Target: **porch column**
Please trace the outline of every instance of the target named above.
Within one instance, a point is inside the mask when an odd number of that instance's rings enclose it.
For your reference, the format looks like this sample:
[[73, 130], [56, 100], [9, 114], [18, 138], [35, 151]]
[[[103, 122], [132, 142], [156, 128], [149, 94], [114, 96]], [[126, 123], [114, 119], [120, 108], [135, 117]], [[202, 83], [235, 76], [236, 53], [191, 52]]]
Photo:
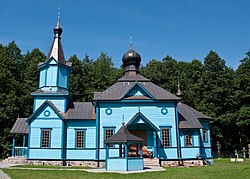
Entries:
[[26, 136], [27, 135], [23, 134], [23, 144], [22, 148], [23, 146], [22, 151], [22, 156], [26, 155], [25, 154], [25, 149], [24, 151], [25, 144]]
[[14, 157], [15, 153], [15, 138], [16, 138], [15, 134], [13, 134], [13, 138], [12, 149], [12, 157]]
[[136, 144], [136, 157], [138, 157], [138, 144]]
[[106, 160], [109, 156], [109, 144], [106, 144]]
[[153, 157], [156, 158], [157, 158], [158, 154], [157, 153], [157, 144], [156, 139], [157, 141], [156, 137], [156, 133], [157, 132], [153, 131], [153, 136], [154, 146], [154, 150]]
[[108, 165], [107, 159], [108, 161], [109, 155], [109, 144], [106, 144], [106, 171], [108, 168], [107, 164]]
[[125, 152], [124, 157], [127, 158], [128, 154], [128, 145], [126, 143], [124, 147], [125, 147], [125, 149], [124, 154]]
[[142, 153], [143, 155], [142, 150], [142, 144], [140, 144], [140, 158], [142, 158]]
[[122, 157], [122, 144], [119, 144], [119, 157]]

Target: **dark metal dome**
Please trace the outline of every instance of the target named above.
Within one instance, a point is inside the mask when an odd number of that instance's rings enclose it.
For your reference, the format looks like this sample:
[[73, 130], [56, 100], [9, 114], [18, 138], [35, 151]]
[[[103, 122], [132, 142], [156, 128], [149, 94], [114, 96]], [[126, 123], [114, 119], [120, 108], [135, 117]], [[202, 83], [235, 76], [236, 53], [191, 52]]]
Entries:
[[136, 67], [136, 69], [139, 69], [140, 64], [141, 60], [141, 57], [131, 46], [130, 49], [124, 54], [122, 58], [124, 68], [125, 67], [132, 65]]
[[176, 94], [176, 96], [180, 98], [183, 97], [183, 94], [179, 89]]
[[55, 37], [60, 37], [63, 31], [61, 26], [60, 25], [60, 20], [58, 19], [57, 23], [53, 30], [54, 30], [54, 33]]

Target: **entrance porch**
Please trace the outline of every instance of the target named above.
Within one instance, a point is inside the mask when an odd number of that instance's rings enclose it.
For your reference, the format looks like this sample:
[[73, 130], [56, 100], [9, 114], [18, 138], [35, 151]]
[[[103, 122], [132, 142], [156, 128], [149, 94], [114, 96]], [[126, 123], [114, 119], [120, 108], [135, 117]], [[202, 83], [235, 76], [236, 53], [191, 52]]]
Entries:
[[[143, 139], [144, 141], [142, 145], [142, 154], [143, 158], [158, 158], [158, 145], [157, 147], [158, 140], [157, 142], [158, 138], [157, 133], [159, 130], [153, 123], [140, 112], [136, 113], [126, 125], [130, 133], [138, 137]], [[130, 145], [129, 148], [128, 155], [133, 157], [134, 156], [138, 156], [138, 151], [134, 150], [139, 147], [134, 145]]]

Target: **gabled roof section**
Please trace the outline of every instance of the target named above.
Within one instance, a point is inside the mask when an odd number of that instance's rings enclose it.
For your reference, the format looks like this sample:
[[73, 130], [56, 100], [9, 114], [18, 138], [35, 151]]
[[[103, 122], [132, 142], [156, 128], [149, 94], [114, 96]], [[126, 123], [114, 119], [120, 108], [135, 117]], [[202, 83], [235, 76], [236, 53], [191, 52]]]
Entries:
[[62, 90], [52, 91], [46, 91], [39, 89], [31, 93], [32, 96], [39, 95], [56, 95], [54, 94], [59, 95], [60, 95], [64, 96], [69, 94], [70, 93], [66, 90], [60, 89]]
[[128, 126], [134, 123], [135, 123], [139, 122], [137, 121], [138, 119], [141, 120], [147, 125], [151, 128], [155, 130], [155, 131], [159, 131], [159, 129], [145, 116], [140, 112], [139, 112], [135, 114], [126, 125], [127, 126]]
[[139, 74], [135, 74], [137, 75], [125, 75], [116, 81], [119, 82], [136, 82], [134, 81], [143, 82], [150, 82], [150, 80]]
[[130, 87], [125, 93], [121, 95], [120, 99], [124, 99], [124, 98], [126, 99], [128, 97], [130, 99], [129, 97], [133, 97], [131, 96], [135, 97], [137, 96], [138, 97], [147, 97], [143, 99], [154, 99], [154, 96], [148, 92], [145, 88], [136, 81], [136, 82], [133, 83]]
[[[168, 91], [156, 85], [146, 78], [138, 74], [136, 75], [125, 75], [121, 78], [114, 84], [110, 87], [104, 91], [102, 92], [95, 93], [94, 96], [93, 100], [121, 100], [123, 96], [131, 87], [135, 82], [139, 84], [149, 94], [154, 97], [154, 100], [173, 100], [177, 101], [179, 99], [174, 95], [172, 94]], [[135, 97], [137, 98], [132, 98], [135, 99], [143, 99], [139, 97]]]
[[48, 65], [49, 63], [50, 65], [53, 59], [55, 62], [54, 64], [57, 64], [68, 67], [68, 68], [72, 68], [72, 62], [65, 62], [64, 64], [60, 63], [58, 63], [58, 61], [53, 57], [52, 57], [48, 59], [44, 62], [40, 62], [39, 61], [38, 68], [41, 68]]
[[72, 104], [71, 102], [66, 113], [66, 120], [95, 120], [95, 112], [94, 107], [91, 102], [73, 102]]
[[28, 134], [29, 132], [28, 127], [27, 118], [17, 118], [16, 122], [15, 123], [10, 132], [10, 133], [15, 134]]
[[27, 123], [28, 122], [36, 115], [47, 105], [52, 108], [57, 115], [63, 120], [65, 117], [65, 113], [61, 112], [60, 111], [51, 101], [46, 100], [32, 115], [27, 119]]
[[116, 134], [110, 137], [103, 142], [106, 144], [116, 144], [114, 143], [118, 144], [133, 143], [143, 143], [143, 139], [140, 138], [130, 133], [127, 128], [124, 124], [124, 122], [121, 127]]
[[202, 126], [199, 120], [203, 119], [210, 120], [211, 120], [211, 118], [205, 115], [191, 107], [181, 102], [179, 102], [177, 106], [178, 106], [178, 110], [179, 128], [182, 129], [187, 129], [202, 128]]

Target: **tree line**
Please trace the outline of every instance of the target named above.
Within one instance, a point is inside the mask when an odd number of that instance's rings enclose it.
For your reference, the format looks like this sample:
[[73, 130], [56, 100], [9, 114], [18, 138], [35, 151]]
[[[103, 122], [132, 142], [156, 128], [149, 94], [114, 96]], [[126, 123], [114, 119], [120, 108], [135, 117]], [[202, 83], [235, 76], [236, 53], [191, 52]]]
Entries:
[[[223, 152], [226, 154], [231, 152], [236, 149], [240, 149], [250, 143], [250, 51], [247, 52], [245, 57], [236, 70], [226, 65], [225, 60], [220, 57], [217, 53], [211, 50], [202, 61], [195, 59], [189, 62], [179, 61], [168, 55], [161, 60], [153, 59], [144, 66], [141, 66], [140, 71], [142, 75], [150, 79], [151, 81], [174, 94], [177, 92], [177, 82], [179, 77], [181, 88], [184, 95], [182, 101], [212, 118], [211, 125], [212, 146], [215, 150], [217, 141], [221, 143]], [[38, 63], [45, 61], [46, 57], [43, 52], [38, 49], [22, 54], [20, 49], [14, 41], [6, 45], [0, 44], [0, 145], [0, 156], [5, 150], [11, 151], [12, 138], [9, 133], [17, 117], [27, 117], [32, 114], [33, 104], [33, 100], [30, 93], [35, 91], [38, 87], [39, 72], [37, 67]], [[93, 91], [103, 91], [114, 83], [123, 75], [124, 67], [115, 67], [110, 56], [106, 53], [101, 53], [97, 59], [93, 60], [87, 54], [83, 59], [79, 59], [76, 55], [71, 56], [68, 61], [72, 62], [73, 68], [70, 78], [70, 93], [72, 101], [90, 101], [93, 97]]]

